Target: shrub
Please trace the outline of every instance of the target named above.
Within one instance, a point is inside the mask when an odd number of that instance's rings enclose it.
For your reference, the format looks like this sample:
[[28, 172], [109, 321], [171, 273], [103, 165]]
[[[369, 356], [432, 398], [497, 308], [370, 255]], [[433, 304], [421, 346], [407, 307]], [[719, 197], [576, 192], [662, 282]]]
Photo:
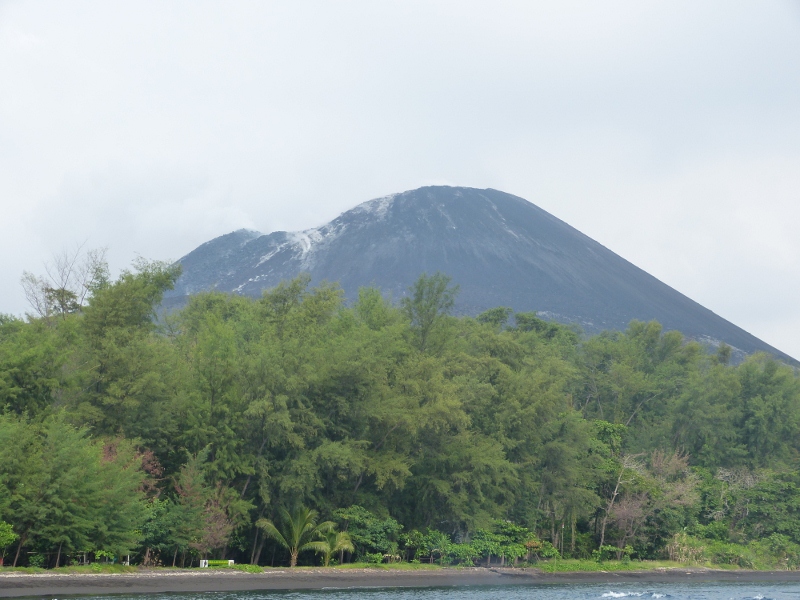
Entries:
[[608, 560], [616, 559], [620, 558], [626, 562], [626, 564], [630, 562], [630, 558], [634, 551], [633, 547], [629, 545], [622, 549], [612, 545], [603, 545], [592, 552], [592, 556], [595, 561], [599, 563]]
[[706, 548], [706, 544], [702, 541], [685, 533], [679, 533], [674, 535], [672, 540], [665, 548], [669, 560], [685, 563], [691, 563], [696, 562], [704, 555]]
[[42, 568], [44, 567], [46, 560], [45, 555], [38, 553], [34, 553], [29, 556], [28, 561], [29, 566], [33, 567]]
[[230, 566], [230, 568], [240, 571], [248, 573], [263, 573], [263, 568], [257, 565], [249, 564], [235, 564]]
[[355, 505], [347, 508], [335, 510], [333, 514], [335, 519], [340, 525], [340, 530], [348, 533], [355, 548], [356, 555], [364, 557], [365, 561], [368, 553], [381, 553], [381, 560], [384, 554], [397, 554], [398, 547], [396, 539], [402, 527], [399, 523], [390, 517], [382, 518], [377, 516], [361, 506]]
[[707, 558], [712, 562], [718, 564], [727, 564], [734, 565], [745, 568], [753, 568], [753, 562], [746, 548], [740, 545], [723, 542], [711, 542], [708, 547], [706, 554]]

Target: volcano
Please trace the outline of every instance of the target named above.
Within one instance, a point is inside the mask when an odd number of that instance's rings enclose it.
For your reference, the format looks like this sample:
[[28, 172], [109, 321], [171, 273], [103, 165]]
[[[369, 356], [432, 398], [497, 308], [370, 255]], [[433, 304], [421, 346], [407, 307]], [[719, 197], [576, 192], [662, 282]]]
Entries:
[[254, 296], [302, 273], [309, 272], [313, 284], [323, 281], [339, 282], [349, 300], [356, 297], [360, 286], [375, 286], [397, 301], [422, 273], [443, 272], [460, 286], [455, 313], [472, 316], [492, 307], [507, 306], [518, 312], [536, 311], [541, 318], [576, 324], [589, 334], [605, 330], [624, 330], [631, 320], [657, 320], [668, 330], [676, 330], [713, 348], [723, 342], [744, 354], [764, 351], [795, 365], [795, 360], [673, 289], [564, 222], [522, 198], [496, 190], [440, 186], [431, 186], [366, 201], [326, 224], [300, 232], [276, 232], [265, 234], [249, 230], [235, 231], [205, 243], [179, 260], [183, 270], [174, 290], [165, 296], [165, 307], [181, 306], [194, 293], [210, 290]]

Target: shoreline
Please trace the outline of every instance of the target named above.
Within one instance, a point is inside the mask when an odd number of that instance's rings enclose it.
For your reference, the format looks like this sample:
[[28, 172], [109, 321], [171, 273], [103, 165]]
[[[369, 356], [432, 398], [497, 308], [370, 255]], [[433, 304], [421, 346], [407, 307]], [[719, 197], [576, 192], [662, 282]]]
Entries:
[[34, 574], [0, 573], [0, 597], [118, 594], [136, 594], [178, 592], [199, 592], [313, 590], [337, 588], [429, 587], [558, 584], [627, 583], [712, 582], [800, 582], [800, 571], [735, 571], [693, 568], [679, 569], [661, 569], [641, 571], [543, 573], [535, 568], [445, 568], [434, 570], [330, 569], [267, 569], [262, 575], [231, 570], [173, 571], [145, 570], [135, 573], [105, 574], [61, 574], [39, 573]]

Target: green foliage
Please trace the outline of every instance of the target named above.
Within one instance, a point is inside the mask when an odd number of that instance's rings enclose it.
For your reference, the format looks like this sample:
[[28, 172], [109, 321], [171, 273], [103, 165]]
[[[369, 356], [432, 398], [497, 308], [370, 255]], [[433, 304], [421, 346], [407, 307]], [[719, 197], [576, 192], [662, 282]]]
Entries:
[[321, 540], [324, 544], [324, 549], [320, 552], [323, 556], [323, 566], [329, 566], [331, 560], [331, 556], [337, 553], [350, 552], [354, 552], [355, 549], [350, 536], [347, 532], [340, 532], [333, 529], [324, 533]]
[[360, 506], [355, 505], [344, 509], [337, 509], [333, 513], [342, 530], [346, 531], [353, 546], [357, 556], [365, 556], [370, 553], [383, 555], [397, 553], [398, 546], [396, 539], [402, 526], [392, 518], [380, 518], [369, 511]]
[[419, 540], [418, 555], [422, 557], [428, 556], [430, 564], [438, 557], [441, 563], [449, 555], [453, 548], [453, 545], [449, 536], [439, 531], [428, 529]]
[[109, 552], [104, 550], [96, 550], [94, 553], [96, 559], [101, 560], [104, 562], [108, 562], [115, 559], [115, 555], [113, 552]]
[[256, 565], [248, 564], [235, 564], [228, 567], [235, 570], [244, 572], [249, 573], [258, 574], [263, 573], [263, 568]]
[[447, 318], [453, 307], [458, 290], [458, 286], [450, 287], [451, 278], [439, 273], [430, 276], [423, 274], [411, 288], [409, 297], [403, 298], [401, 305], [406, 318], [410, 321], [415, 345], [420, 351], [430, 350], [435, 352], [441, 350], [446, 342], [449, 322]]
[[499, 329], [505, 326], [513, 312], [513, 310], [507, 307], [497, 307], [483, 312], [476, 317], [476, 321], [489, 325], [495, 329]]
[[[558, 562], [599, 554], [617, 569], [618, 559], [674, 557], [678, 560], [739, 565], [795, 565], [799, 540], [800, 379], [794, 370], [760, 354], [734, 366], [724, 346], [715, 356], [656, 323], [632, 322], [627, 330], [586, 337], [571, 328], [499, 306], [471, 319], [450, 316], [457, 290], [443, 274], [421, 277], [397, 307], [372, 288], [360, 289], [358, 301], [348, 308], [335, 284], [310, 287], [308, 275], [284, 283], [257, 299], [213, 293], [195, 295], [183, 311], [154, 319], [163, 294], [179, 273], [167, 264], [140, 262], [113, 281], [100, 272], [85, 299], [51, 298], [42, 318], [0, 317], [0, 514], [16, 537], [5, 544], [5, 555], [19, 563], [30, 555], [50, 556], [49, 567], [97, 548], [145, 565], [186, 565], [202, 556], [264, 564], [285, 544], [294, 565], [302, 547], [319, 553], [327, 565], [334, 557], [448, 564]], [[306, 505], [306, 520], [277, 508]], [[320, 515], [337, 521], [317, 525]]]
[[66, 341], [59, 333], [42, 322], [27, 323], [14, 319], [9, 319], [0, 323], [0, 409], [18, 414], [38, 414], [45, 410], [51, 402], [54, 391], [58, 389], [62, 378], [60, 369], [65, 362], [65, 357], [58, 347]]
[[602, 545], [592, 552], [592, 557], [596, 562], [601, 563], [613, 559], [620, 559], [620, 558], [629, 560], [634, 551], [632, 546], [628, 545], [623, 548], [619, 548], [611, 545]]
[[99, 547], [121, 554], [129, 552], [137, 545], [139, 535], [137, 529], [145, 515], [141, 488], [144, 478], [139, 457], [130, 443], [123, 440], [103, 443], [88, 438], [86, 430], [79, 430], [66, 423], [59, 414], [39, 425], [9, 416], [0, 416], [0, 447], [9, 453], [23, 453], [16, 458], [0, 456], [4, 466], [5, 513], [14, 525], [21, 544], [34, 542], [59, 557], [65, 552]]
[[527, 528], [516, 525], [508, 521], [496, 520], [490, 529], [480, 529], [475, 531], [470, 542], [454, 543], [447, 534], [431, 529], [421, 532], [415, 530], [401, 536], [407, 558], [414, 556], [414, 561], [426, 560], [430, 565], [436, 561], [440, 564], [455, 564], [472, 565], [478, 561], [485, 561], [490, 564], [493, 558], [498, 561], [511, 564], [524, 557], [528, 560], [558, 557], [559, 553], [549, 542], [540, 540]]
[[290, 552], [290, 567], [296, 567], [299, 553], [310, 550], [323, 554], [330, 551], [330, 545], [323, 537], [334, 529], [335, 524], [329, 521], [317, 523], [318, 512], [303, 506], [298, 506], [291, 512], [284, 508], [280, 508], [280, 529], [269, 519], [260, 519], [256, 525], [263, 530], [265, 535], [273, 539]]
[[[725, 539], [720, 539], [718, 532], [713, 532], [713, 537], [700, 537], [682, 533], [676, 534], [667, 548], [670, 559], [683, 563], [725, 565], [730, 565], [739, 567], [778, 570], [794, 570], [800, 567], [800, 545], [783, 535], [775, 533], [763, 538], [750, 541], [749, 544], [733, 543]], [[699, 533], [708, 533], [709, 529], [699, 529]]]
[[13, 531], [12, 525], [3, 521], [0, 521], [0, 565], [2, 565], [8, 547], [20, 537]]
[[37, 568], [41, 568], [45, 566], [47, 559], [45, 555], [40, 553], [35, 553], [29, 556], [28, 561], [29, 566]]

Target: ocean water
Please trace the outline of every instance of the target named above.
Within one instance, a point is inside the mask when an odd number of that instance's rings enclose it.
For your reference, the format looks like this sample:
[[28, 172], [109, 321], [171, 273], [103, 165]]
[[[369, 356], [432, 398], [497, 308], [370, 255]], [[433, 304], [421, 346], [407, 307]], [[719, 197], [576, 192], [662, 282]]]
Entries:
[[69, 596], [71, 600], [82, 598], [89, 600], [611, 600], [624, 598], [637, 600], [800, 600], [800, 583], [707, 583], [666, 584], [552, 584], [501, 586], [469, 586], [426, 588], [325, 589], [317, 591], [255, 592], [231, 592], [175, 593], [99, 596]]

